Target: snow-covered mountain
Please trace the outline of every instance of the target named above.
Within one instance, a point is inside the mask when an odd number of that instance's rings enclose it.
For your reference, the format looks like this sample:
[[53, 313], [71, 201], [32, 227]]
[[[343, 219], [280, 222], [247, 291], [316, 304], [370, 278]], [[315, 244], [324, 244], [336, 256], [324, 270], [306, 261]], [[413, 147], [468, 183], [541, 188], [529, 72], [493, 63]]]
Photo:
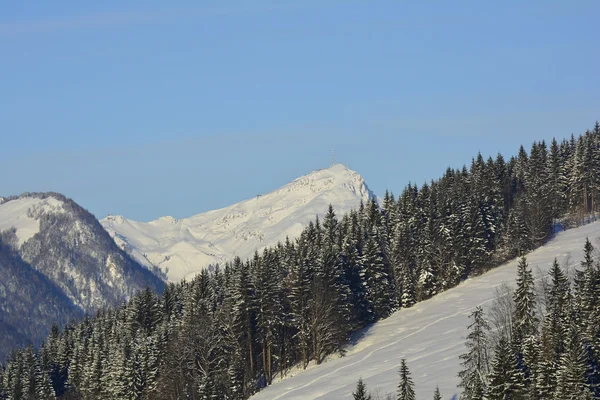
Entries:
[[86, 312], [93, 315], [98, 309], [117, 305], [128, 299], [136, 292], [148, 286], [159, 293], [164, 287], [164, 282], [151, 271], [136, 262], [118, 247], [94, 216], [71, 200], [58, 193], [34, 193], [0, 199], [0, 336], [6, 337], [7, 331], [12, 339], [0, 341], [0, 360], [11, 345], [30, 342], [37, 343], [47, 335], [52, 323], [64, 323]]
[[[361, 377], [369, 389], [382, 395], [389, 392], [395, 395], [399, 381], [398, 371], [402, 357], [406, 359], [414, 381], [417, 399], [431, 399], [437, 385], [445, 399], [458, 399], [459, 392], [457, 375], [460, 369], [459, 355], [467, 351], [464, 344], [469, 322], [468, 315], [480, 304], [486, 309], [494, 299], [495, 289], [504, 282], [514, 287], [518, 260], [513, 260], [480, 276], [469, 279], [458, 286], [407, 309], [403, 309], [357, 334], [356, 343], [348, 347], [345, 357], [330, 360], [320, 365], [314, 365], [304, 370], [293, 370], [290, 377], [275, 383], [253, 396], [251, 400], [348, 400], [356, 387], [357, 380]], [[535, 276], [546, 275], [555, 257], [563, 266], [566, 260], [570, 268], [579, 267], [583, 257], [583, 246], [587, 236], [594, 244], [600, 235], [600, 221], [585, 226], [559, 233], [553, 240], [527, 255], [527, 260]]]
[[366, 202], [374, 196], [359, 174], [338, 163], [326, 169], [318, 170], [297, 179], [272, 192], [249, 199], [225, 208], [204, 213], [182, 219], [163, 217], [147, 223], [129, 220], [121, 216], [109, 216], [100, 222], [114, 238], [116, 243], [131, 254], [141, 263], [160, 267], [167, 275], [169, 280], [174, 281], [192, 277], [210, 264], [221, 263], [235, 257], [248, 258], [256, 251], [285, 240], [286, 236], [292, 239], [298, 236], [304, 227], [318, 215], [323, 216], [329, 204], [333, 205], [336, 213], [341, 214], [358, 207], [361, 201]]

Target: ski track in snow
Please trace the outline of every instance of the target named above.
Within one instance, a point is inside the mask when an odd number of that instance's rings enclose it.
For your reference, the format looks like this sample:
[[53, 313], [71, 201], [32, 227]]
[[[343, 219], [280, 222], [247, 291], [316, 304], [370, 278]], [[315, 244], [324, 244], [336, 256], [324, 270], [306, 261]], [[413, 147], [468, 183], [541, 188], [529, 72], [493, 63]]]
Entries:
[[[446, 400], [457, 398], [460, 392], [457, 388], [460, 365], [459, 355], [465, 352], [464, 342], [469, 322], [468, 315], [478, 305], [488, 305], [494, 300], [495, 289], [503, 283], [513, 286], [516, 278], [516, 268], [518, 260], [514, 259], [480, 276], [469, 279], [458, 286], [407, 309], [399, 310], [387, 319], [378, 322], [356, 335], [362, 335], [356, 342], [348, 346], [346, 356], [326, 361], [320, 365], [311, 365], [306, 370], [294, 371], [295, 375], [276, 382], [253, 396], [251, 400], [306, 400], [310, 399], [331, 400], [351, 399], [358, 379], [362, 377], [371, 392], [384, 394], [390, 392], [395, 395], [399, 379], [398, 371], [401, 357], [406, 359], [414, 381], [417, 399], [431, 399], [437, 385]], [[527, 255], [528, 266], [535, 272], [538, 267], [546, 274], [555, 257], [562, 263], [567, 259], [571, 268], [579, 266], [583, 256], [583, 247], [586, 236], [596, 246], [596, 239], [600, 234], [600, 221], [582, 227], [561, 232], [547, 244]]]

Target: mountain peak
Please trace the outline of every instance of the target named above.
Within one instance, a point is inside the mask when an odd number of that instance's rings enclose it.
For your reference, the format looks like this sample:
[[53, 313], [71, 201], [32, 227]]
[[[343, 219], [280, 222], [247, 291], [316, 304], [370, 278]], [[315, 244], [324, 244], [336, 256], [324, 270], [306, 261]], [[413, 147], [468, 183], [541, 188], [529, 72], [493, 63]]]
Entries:
[[375, 197], [359, 174], [342, 164], [335, 164], [327, 168], [316, 170], [300, 177], [279, 188], [221, 209], [180, 219], [162, 217], [148, 223], [138, 222], [112, 216], [100, 221], [121, 247], [127, 250], [143, 264], [156, 266], [162, 269], [171, 281], [192, 277], [208, 266], [231, 260], [237, 256], [243, 259], [251, 257], [254, 252], [283, 241], [288, 237], [293, 240], [301, 233], [303, 228], [317, 216], [323, 216], [331, 203], [338, 215], [342, 215]]

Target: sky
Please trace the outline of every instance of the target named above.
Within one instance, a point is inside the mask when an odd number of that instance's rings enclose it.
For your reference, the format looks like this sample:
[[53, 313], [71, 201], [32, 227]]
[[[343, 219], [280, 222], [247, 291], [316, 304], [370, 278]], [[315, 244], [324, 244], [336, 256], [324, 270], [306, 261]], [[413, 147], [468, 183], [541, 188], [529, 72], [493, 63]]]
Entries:
[[516, 155], [519, 145], [582, 133], [600, 119], [600, 54], [598, 50], [600, 1], [461, 1], [447, 2], [322, 0], [284, 1], [117, 1], [87, 2], [65, 1], [2, 2], [0, 10], [0, 194], [8, 195], [31, 191], [57, 191], [69, 196], [100, 218], [114, 213], [145, 222], [168, 214], [179, 218], [221, 207], [273, 190], [297, 177], [330, 165], [332, 147], [338, 161], [361, 174], [372, 191], [381, 196], [386, 189], [399, 194], [408, 182], [421, 183], [441, 176], [447, 167], [459, 168], [476, 155]]

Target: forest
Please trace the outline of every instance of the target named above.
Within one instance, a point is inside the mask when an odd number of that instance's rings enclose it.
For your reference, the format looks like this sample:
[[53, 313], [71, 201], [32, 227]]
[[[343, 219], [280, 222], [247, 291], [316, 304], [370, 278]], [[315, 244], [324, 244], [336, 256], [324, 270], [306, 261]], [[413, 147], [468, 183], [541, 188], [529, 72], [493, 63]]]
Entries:
[[[147, 288], [119, 307], [100, 310], [97, 314], [62, 328], [55, 326], [40, 348], [28, 347], [14, 350], [0, 372], [0, 399], [246, 399], [294, 366], [322, 363], [331, 353], [342, 353], [351, 333], [387, 316], [396, 310], [414, 305], [516, 256], [522, 256], [546, 242], [560, 225], [572, 228], [597, 215], [600, 196], [600, 124], [596, 123], [593, 129], [570, 139], [534, 142], [528, 152], [522, 145], [516, 155], [506, 160], [502, 155], [486, 159], [479, 153], [467, 168], [447, 169], [441, 178], [420, 185], [408, 184], [397, 198], [388, 192], [380, 204], [374, 200], [341, 217], [330, 207], [324, 217], [309, 224], [296, 241], [288, 240], [254, 255], [253, 259], [235, 261], [206, 270], [192, 280], [168, 285], [160, 296]], [[473, 365], [468, 355], [463, 361], [466, 372], [463, 378], [465, 399], [480, 398], [478, 384], [487, 393], [518, 393], [518, 397], [492, 397], [488, 398], [538, 398], [535, 390], [557, 391], [557, 382], [574, 382], [581, 377], [583, 352], [597, 353], [596, 306], [588, 292], [597, 290], [597, 265], [591, 261], [577, 277], [573, 296], [556, 294], [541, 325], [564, 329], [568, 336], [549, 334], [538, 343], [531, 340], [538, 325], [529, 288], [530, 276], [524, 260], [515, 297], [515, 327], [499, 346], [514, 348], [513, 352], [496, 352], [480, 385], [472, 377]], [[573, 364], [573, 374], [560, 372], [553, 363]], [[580, 392], [593, 397], [597, 386], [587, 386]], [[598, 385], [586, 371], [586, 385]]]

